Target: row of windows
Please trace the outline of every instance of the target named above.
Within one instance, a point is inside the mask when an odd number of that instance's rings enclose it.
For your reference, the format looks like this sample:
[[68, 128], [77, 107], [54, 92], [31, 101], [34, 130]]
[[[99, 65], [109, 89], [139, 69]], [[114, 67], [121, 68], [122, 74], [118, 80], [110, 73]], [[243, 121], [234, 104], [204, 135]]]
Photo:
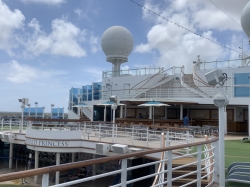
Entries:
[[234, 97], [250, 97], [250, 73], [235, 73], [234, 76]]

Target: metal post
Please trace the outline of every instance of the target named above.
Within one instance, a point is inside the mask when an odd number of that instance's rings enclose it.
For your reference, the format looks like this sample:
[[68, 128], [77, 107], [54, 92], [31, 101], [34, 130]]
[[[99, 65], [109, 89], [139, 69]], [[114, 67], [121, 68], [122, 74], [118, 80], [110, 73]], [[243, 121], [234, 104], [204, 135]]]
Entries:
[[[56, 153], [56, 165], [60, 165], [60, 153]], [[60, 184], [59, 183], [60, 172], [58, 170], [56, 173], [56, 184]]]
[[134, 126], [132, 126], [132, 143], [134, 146]]
[[170, 146], [169, 135], [169, 129], [166, 133], [166, 138], [165, 147], [166, 147]]
[[123, 105], [120, 105], [120, 118], [123, 118]]
[[150, 106], [149, 109], [149, 119], [152, 119], [152, 106]]
[[49, 185], [49, 174], [47, 173], [48, 174], [43, 174], [42, 181], [42, 187], [48, 187]]
[[[92, 176], [95, 176], [96, 174], [96, 165], [92, 165]], [[96, 155], [94, 153], [93, 155], [93, 159], [96, 159]]]
[[168, 170], [167, 175], [167, 187], [172, 187], [172, 151], [168, 151], [167, 154], [167, 159], [168, 157], [167, 164], [167, 172]]
[[10, 132], [12, 132], [12, 120], [11, 118], [9, 122]]
[[72, 155], [72, 162], [75, 162], [75, 157], [76, 153], [73, 152]]
[[[36, 170], [39, 166], [39, 159], [38, 161], [39, 157], [39, 152], [37, 151], [35, 151], [35, 168]], [[38, 176], [36, 176], [38, 175], [34, 176], [34, 183], [37, 184], [38, 182]]]
[[112, 142], [114, 142], [114, 129], [115, 131], [114, 126], [115, 124], [113, 122], [112, 127]]
[[[224, 134], [226, 135], [227, 134], [227, 113], [226, 110], [224, 112], [225, 117], [224, 118], [225, 119], [225, 125], [224, 125]], [[224, 108], [225, 109], [225, 108]]]
[[20, 127], [19, 131], [21, 134], [23, 127], [23, 119], [24, 107], [26, 106], [22, 105], [21, 104], [22, 112], [21, 123], [21, 127]]
[[13, 143], [8, 144], [10, 145], [9, 152], [9, 169], [12, 169], [13, 159]]
[[220, 187], [224, 187], [225, 185], [225, 158], [224, 141], [224, 128], [225, 122], [224, 117], [225, 117], [224, 113], [225, 107], [219, 107], [219, 151], [220, 149], [219, 160], [220, 165], [219, 172], [219, 183]]
[[126, 187], [127, 185], [126, 186], [127, 178], [127, 159], [123, 159], [122, 161], [121, 174], [121, 187]]
[[1, 123], [2, 133], [3, 131], [3, 124], [4, 120], [3, 118]]
[[200, 187], [201, 185], [201, 157], [202, 147], [203, 146], [199, 145], [197, 147], [197, 187]]
[[149, 146], [148, 143], [149, 131], [148, 132], [149, 128], [147, 126], [147, 148]]
[[183, 117], [183, 105], [180, 105], [180, 118], [182, 121]]
[[106, 106], [105, 104], [104, 113], [104, 122], [106, 122], [106, 109], [107, 111]]

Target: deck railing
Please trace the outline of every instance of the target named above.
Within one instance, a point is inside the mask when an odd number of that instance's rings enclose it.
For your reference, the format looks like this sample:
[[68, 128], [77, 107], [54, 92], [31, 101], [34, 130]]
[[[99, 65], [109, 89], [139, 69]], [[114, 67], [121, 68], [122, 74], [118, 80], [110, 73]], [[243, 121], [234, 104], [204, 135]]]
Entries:
[[[198, 187], [203, 183], [205, 178], [211, 176], [210, 180], [206, 180], [206, 186], [211, 186], [213, 183], [218, 181], [218, 173], [216, 168], [219, 167], [218, 158], [214, 155], [218, 153], [218, 137], [214, 137], [210, 140], [202, 141], [194, 143], [183, 145], [171, 146], [160, 148], [123, 154], [114, 156], [95, 159], [83, 161], [60, 165], [52, 166], [24, 171], [0, 175], [0, 182], [6, 181], [38, 175], [43, 175], [42, 180], [42, 187], [46, 187], [49, 186], [49, 182], [50, 174], [60, 171], [63, 171], [81, 167], [85, 167], [112, 161], [121, 160], [121, 168], [113, 171], [97, 175], [60, 184], [53, 185], [51, 186], [57, 187], [68, 186], [85, 182], [105, 177], [114, 175], [119, 174], [121, 175], [121, 181], [117, 184], [111, 187], [119, 187], [117, 186], [125, 187], [130, 184], [146, 179], [151, 178], [155, 178], [156, 176], [160, 176], [156, 184], [151, 186], [155, 187], [159, 186], [162, 187], [166, 185], [170, 187], [176, 182], [181, 179], [190, 175], [197, 175], [196, 179], [194, 179], [186, 183], [178, 186], [188, 186], [191, 184], [197, 184]], [[154, 161], [152, 162], [130, 167], [129, 168], [126, 161], [130, 158], [137, 157], [141, 157], [149, 154], [158, 153], [162, 153], [165, 152], [165, 157], [160, 160]], [[139, 168], [144, 168], [150, 166], [154, 166], [160, 164], [161, 162], [164, 166], [160, 171], [148, 174], [144, 176], [137, 178], [133, 179], [129, 179], [128, 175], [129, 171], [132, 171]], [[197, 151], [187, 154], [179, 155], [175, 156], [172, 152], [183, 148], [194, 147], [192, 146], [197, 146]], [[173, 172], [178, 169], [184, 168], [192, 166], [196, 168], [195, 170], [187, 173], [178, 175], [177, 177], [173, 176]], [[183, 158], [190, 158], [190, 157], [194, 158], [190, 162], [176, 167], [172, 167], [174, 161]], [[203, 150], [201, 149], [205, 145], [210, 148]], [[209, 163], [204, 165], [204, 162], [208, 162]], [[206, 174], [202, 175], [205, 170]]]

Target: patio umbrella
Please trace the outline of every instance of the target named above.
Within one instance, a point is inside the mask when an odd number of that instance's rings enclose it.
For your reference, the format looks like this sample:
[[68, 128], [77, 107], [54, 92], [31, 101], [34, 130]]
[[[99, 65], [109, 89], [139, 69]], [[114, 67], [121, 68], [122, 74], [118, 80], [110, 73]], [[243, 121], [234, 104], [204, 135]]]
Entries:
[[154, 107], [157, 106], [155, 107], [166, 106], [172, 106], [167, 104], [166, 104], [156, 101], [155, 101], [151, 99], [152, 100], [143, 104], [137, 105], [140, 106], [147, 106], [151, 107], [152, 105], [153, 109], [153, 126], [154, 124]]
[[[106, 106], [111, 106], [111, 105], [115, 103], [110, 101], [109, 101], [105, 101], [107, 102], [104, 102], [96, 105], [99, 106], [105, 106], [104, 111], [104, 121], [106, 121]], [[123, 104], [119, 103], [118, 106], [124, 105], [126, 104]], [[112, 117], [112, 111], [111, 113], [111, 119]]]

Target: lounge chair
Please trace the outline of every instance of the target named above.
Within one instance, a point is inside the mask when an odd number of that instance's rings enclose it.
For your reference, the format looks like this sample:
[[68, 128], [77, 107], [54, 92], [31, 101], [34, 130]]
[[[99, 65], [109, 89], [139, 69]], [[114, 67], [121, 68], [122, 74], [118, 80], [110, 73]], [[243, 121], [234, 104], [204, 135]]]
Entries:
[[227, 170], [228, 174], [229, 173], [231, 169], [237, 166], [239, 168], [240, 167], [244, 168], [245, 167], [250, 167], [250, 162], [232, 162], [234, 163], [230, 164]]
[[250, 174], [250, 167], [241, 167], [239, 168], [236, 166], [232, 168], [228, 174], [228, 176], [232, 174]]
[[247, 173], [242, 174], [232, 173], [231, 175], [227, 176], [227, 177], [225, 181], [226, 183], [229, 182], [234, 182], [243, 183], [250, 184], [250, 174], [245, 174]]

